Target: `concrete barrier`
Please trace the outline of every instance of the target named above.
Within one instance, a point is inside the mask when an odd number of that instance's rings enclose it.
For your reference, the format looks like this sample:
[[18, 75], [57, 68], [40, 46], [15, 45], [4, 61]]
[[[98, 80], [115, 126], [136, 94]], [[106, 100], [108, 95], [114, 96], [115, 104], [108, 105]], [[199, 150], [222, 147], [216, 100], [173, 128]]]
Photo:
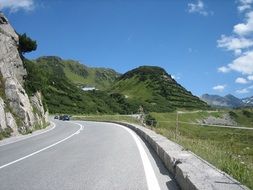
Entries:
[[139, 125], [132, 124], [120, 122], [113, 122], [115, 123], [123, 125], [135, 131], [139, 136], [147, 141], [155, 151], [160, 158], [163, 162], [166, 167], [172, 174], [181, 188], [181, 189], [186, 190], [246, 190], [250, 190], [248, 188], [224, 172], [223, 172], [216, 168], [212, 165], [204, 160], [200, 158], [191, 152], [186, 150], [181, 146], [169, 140], [165, 137], [156, 133], [153, 131]]

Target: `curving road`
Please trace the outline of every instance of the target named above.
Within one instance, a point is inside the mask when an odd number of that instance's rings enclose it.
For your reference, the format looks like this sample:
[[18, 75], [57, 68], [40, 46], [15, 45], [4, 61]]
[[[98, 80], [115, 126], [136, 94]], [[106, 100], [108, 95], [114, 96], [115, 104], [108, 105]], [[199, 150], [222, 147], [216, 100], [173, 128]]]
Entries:
[[147, 189], [149, 190], [178, 189], [176, 183], [171, 179], [170, 175], [154, 152], [142, 139], [129, 129], [117, 124], [80, 121], [73, 121], [67, 122], [54, 120], [56, 126], [54, 129], [39, 135], [6, 145], [0, 146], [0, 189], [9, 190], [54, 190], [58, 189], [65, 190], [91, 190], [96, 189], [107, 190], [130, 189], [137, 190]]

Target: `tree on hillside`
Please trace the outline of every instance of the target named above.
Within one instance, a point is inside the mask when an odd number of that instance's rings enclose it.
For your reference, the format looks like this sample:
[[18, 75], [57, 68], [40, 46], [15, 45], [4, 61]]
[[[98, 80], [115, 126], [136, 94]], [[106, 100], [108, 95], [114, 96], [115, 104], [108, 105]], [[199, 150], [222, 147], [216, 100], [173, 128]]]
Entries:
[[37, 42], [26, 35], [26, 33], [25, 33], [21, 35], [19, 33], [19, 43], [18, 48], [20, 53], [22, 54], [27, 53], [33, 51], [37, 49]]

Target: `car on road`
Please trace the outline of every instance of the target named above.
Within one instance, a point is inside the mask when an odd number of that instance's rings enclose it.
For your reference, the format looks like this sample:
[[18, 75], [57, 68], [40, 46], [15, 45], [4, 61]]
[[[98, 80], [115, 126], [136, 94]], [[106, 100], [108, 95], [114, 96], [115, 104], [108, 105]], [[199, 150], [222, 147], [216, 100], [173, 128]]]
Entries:
[[59, 118], [60, 119], [58, 120], [69, 121], [71, 116], [67, 115], [60, 115]]
[[70, 116], [66, 115], [63, 116], [63, 121], [69, 121], [70, 120]]
[[57, 115], [53, 118], [55, 119], [59, 119], [59, 116]]

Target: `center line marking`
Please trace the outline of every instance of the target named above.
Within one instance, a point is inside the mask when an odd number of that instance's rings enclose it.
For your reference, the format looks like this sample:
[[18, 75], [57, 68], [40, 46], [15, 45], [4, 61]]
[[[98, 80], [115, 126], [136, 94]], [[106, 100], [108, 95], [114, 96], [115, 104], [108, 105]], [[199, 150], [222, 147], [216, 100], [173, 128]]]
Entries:
[[67, 140], [77, 134], [80, 133], [81, 129], [82, 131], [83, 126], [77, 123], [72, 122], [70, 122], [78, 125], [81, 127], [78, 130], [69, 136], [55, 143], [48, 146], [37, 151], [25, 156], [13, 161], [8, 163], [1, 166], [0, 165], [0, 169], [2, 169], [13, 164], [21, 161], [25, 159], [35, 155], [52, 147], [56, 146], [56, 145], [61, 143]]

